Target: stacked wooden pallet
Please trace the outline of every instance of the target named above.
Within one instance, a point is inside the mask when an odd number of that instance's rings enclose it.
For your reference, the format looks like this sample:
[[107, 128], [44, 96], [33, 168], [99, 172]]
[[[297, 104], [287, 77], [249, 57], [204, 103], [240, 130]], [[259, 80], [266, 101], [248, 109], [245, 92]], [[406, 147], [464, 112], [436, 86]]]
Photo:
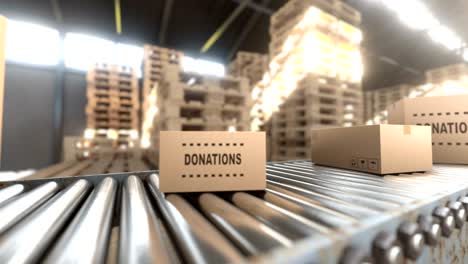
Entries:
[[406, 98], [417, 88], [411, 85], [405, 84], [400, 85], [378, 89], [366, 92], [365, 98], [366, 116], [366, 120], [375, 123], [384, 123], [386, 120], [386, 115], [385, 113], [390, 105], [404, 98]]
[[[151, 103], [157, 107], [157, 112], [153, 119], [151, 130], [151, 136], [150, 141], [154, 150], [158, 150], [159, 132], [168, 130], [177, 131], [245, 131], [250, 129], [250, 117], [249, 113], [251, 104], [248, 82], [247, 78], [227, 77], [214, 77], [196, 74], [182, 71], [180, 67], [176, 65], [165, 65], [163, 72], [163, 76], [153, 99], [158, 101]], [[151, 153], [150, 160], [157, 162], [157, 153]]]
[[370, 119], [371, 121], [374, 117], [373, 105], [374, 105], [373, 97], [374, 93], [373, 91], [365, 91], [364, 94], [364, 119], [367, 123]]
[[378, 124], [387, 122], [387, 110], [390, 105], [404, 98], [424, 97], [431, 96], [442, 96], [462, 94], [468, 94], [468, 64], [454, 64], [430, 70], [426, 72], [427, 83], [420, 85], [412, 85], [404, 84], [392, 87], [382, 88], [372, 91], [367, 92], [365, 100], [366, 110], [366, 119], [369, 123]]
[[143, 140], [149, 143], [149, 135], [151, 128], [151, 121], [149, 124], [148, 120], [152, 120], [154, 115], [154, 103], [156, 99], [151, 97], [155, 95], [156, 90], [161, 82], [163, 75], [163, 69], [168, 65], [174, 65], [179, 66], [181, 65], [182, 57], [184, 56], [183, 52], [158, 46], [146, 44], [144, 45], [143, 76], [143, 85], [142, 96], [143, 100], [142, 109], [142, 136]]
[[237, 53], [236, 57], [229, 65], [229, 74], [236, 77], [245, 77], [249, 80], [251, 88], [263, 78], [264, 73], [268, 71], [269, 65], [269, 60], [268, 56], [263, 54], [250, 52], [241, 51]]
[[276, 160], [299, 159], [309, 159], [311, 146], [310, 135], [311, 128], [350, 126], [358, 125], [362, 124], [363, 117], [362, 104], [362, 93], [359, 85], [345, 82], [341, 82], [333, 78], [317, 78], [317, 76], [310, 74], [300, 82], [296, 89], [284, 103], [280, 106], [279, 111], [275, 112], [269, 122], [271, 159]]
[[403, 84], [403, 85], [394, 86], [375, 90], [373, 97], [374, 104], [373, 109], [374, 113], [382, 112], [387, 110], [388, 106], [404, 98], [408, 97], [412, 89], [410, 85]]
[[360, 56], [360, 43], [363, 35], [357, 26], [361, 18], [359, 12], [339, 1], [290, 0], [271, 17], [270, 30], [271, 38], [269, 71], [254, 89], [252, 93], [255, 103], [252, 113], [252, 127], [257, 128], [262, 125], [267, 129], [270, 142], [270, 160], [286, 160], [310, 158], [310, 132], [312, 128], [361, 125], [363, 121], [363, 95], [361, 87], [362, 63]]
[[138, 85], [138, 79], [135, 71], [129, 67], [103, 64], [96, 64], [88, 71], [87, 78], [87, 95], [88, 103], [86, 108], [87, 122], [87, 128], [96, 131], [96, 136], [107, 137], [111, 134], [114, 139], [125, 139], [139, 130], [138, 113], [139, 106]]
[[163, 68], [166, 65], [180, 65], [183, 56], [183, 52], [175, 50], [147, 44], [148, 45], [144, 45], [144, 69], [143, 78], [144, 76], [143, 85], [143, 99], [147, 96], [155, 85], [161, 81]]
[[426, 72], [427, 82], [433, 84], [441, 84], [447, 81], [456, 81], [468, 83], [468, 65], [464, 63], [460, 64], [456, 64], [430, 70]]
[[[303, 13], [310, 7], [313, 6], [323, 11], [320, 15], [323, 21], [320, 26], [325, 32], [330, 33], [336, 29], [330, 27], [336, 27], [335, 22], [341, 23], [340, 30], [342, 34], [348, 34], [350, 38], [354, 38], [355, 31], [355, 27], [359, 26], [361, 22], [361, 16], [360, 12], [340, 0], [290, 0], [275, 13], [270, 17], [270, 34], [271, 38], [270, 47], [270, 58], [273, 58], [281, 53], [286, 40], [290, 36], [296, 25], [301, 22]], [[325, 51], [324, 53], [332, 54], [332, 51]], [[325, 34], [329, 36], [331, 34]], [[322, 37], [327, 38], [327, 36]]]

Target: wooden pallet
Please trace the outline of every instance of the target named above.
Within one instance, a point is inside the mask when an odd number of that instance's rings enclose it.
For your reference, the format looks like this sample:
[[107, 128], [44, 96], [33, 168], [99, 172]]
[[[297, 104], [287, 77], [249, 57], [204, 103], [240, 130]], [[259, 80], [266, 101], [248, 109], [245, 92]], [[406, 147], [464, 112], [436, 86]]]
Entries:
[[106, 72], [110, 74], [116, 73], [120, 73], [132, 75], [136, 75], [136, 71], [132, 67], [126, 66], [117, 65], [102, 63], [96, 63], [98, 64], [93, 64], [88, 70], [88, 72], [96, 72], [94, 71], [102, 72]]
[[138, 79], [131, 79], [109, 78], [104, 78], [100, 76], [92, 76], [88, 78], [87, 79], [89, 85], [98, 86], [104, 86], [116, 88], [116, 89], [123, 88], [135, 90], [139, 89], [138, 88]]
[[138, 115], [138, 109], [128, 108], [115, 108], [103, 107], [99, 107], [87, 105], [85, 109], [86, 114], [99, 113], [114, 114], [132, 116]]
[[148, 45], [144, 45], [144, 56], [143, 63], [144, 67], [143, 72], [143, 99], [147, 96], [152, 88], [162, 80], [163, 76], [163, 67], [166, 65], [172, 65], [179, 66], [182, 58], [184, 56], [183, 52], [178, 51], [157, 46]]
[[461, 64], [456, 64], [438, 68], [430, 70], [426, 72], [426, 76], [428, 83], [437, 84], [444, 83], [442, 82], [449, 81], [456, 81], [463, 80], [464, 77], [468, 77], [468, 65], [467, 65], [463, 63]]
[[230, 75], [238, 77], [245, 77], [249, 79], [250, 85], [250, 89], [252, 89], [254, 84], [260, 81], [263, 77], [264, 73], [268, 71], [269, 65], [269, 59], [267, 55], [256, 53], [240, 51], [236, 54], [236, 58], [229, 64], [228, 71]]
[[250, 127], [250, 124], [246, 122], [242, 123], [241, 122], [232, 124], [228, 122], [215, 124], [212, 122], [208, 122], [205, 120], [200, 118], [198, 119], [191, 119], [174, 118], [170, 119], [157, 119], [156, 125], [155, 123], [153, 132], [156, 134], [160, 131], [170, 130], [179, 131], [227, 131], [230, 125], [236, 126], [238, 131], [248, 131]]
[[339, 19], [343, 20], [353, 25], [360, 25], [361, 21], [361, 13], [347, 4], [339, 0], [290, 0], [271, 16], [270, 20], [270, 24], [273, 29], [276, 29], [283, 25], [292, 18], [299, 16], [311, 6], [314, 6], [323, 11], [329, 14], [334, 16]]

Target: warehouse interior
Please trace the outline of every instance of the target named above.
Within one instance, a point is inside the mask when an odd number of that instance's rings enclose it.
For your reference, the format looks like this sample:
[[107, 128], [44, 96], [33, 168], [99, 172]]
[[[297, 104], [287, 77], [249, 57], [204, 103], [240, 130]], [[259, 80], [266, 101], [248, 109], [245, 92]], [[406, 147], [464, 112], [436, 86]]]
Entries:
[[[207, 53], [200, 54], [201, 47], [239, 5], [236, 1], [213, 1], [174, 1], [164, 17], [164, 1], [121, 3], [122, 34], [116, 33], [114, 3], [102, 1], [91, 1], [85, 4], [75, 1], [65, 1], [56, 7], [49, 1], [1, 1], [1, 12], [20, 21], [32, 22], [52, 28], [61, 30], [62, 34], [69, 32], [85, 33], [108, 40], [140, 46], [146, 43], [164, 46], [225, 64], [229, 62], [238, 50], [266, 54], [270, 38], [268, 28], [270, 15], [281, 7], [286, 1], [266, 1], [253, 6], [267, 6], [259, 11], [249, 5], [238, 16]], [[57, 66], [31, 65], [25, 57], [25, 63], [7, 59], [5, 93], [12, 100], [6, 100], [4, 113], [5, 127], [3, 151], [2, 166], [5, 170], [14, 170], [43, 167], [58, 162], [60, 158], [59, 147], [63, 136], [81, 136], [86, 126], [85, 105], [86, 71], [65, 67], [60, 77], [62, 96], [56, 92]], [[396, 13], [374, 1], [346, 1], [363, 15], [361, 26], [364, 38], [361, 47], [365, 68], [362, 83], [363, 91], [372, 90], [407, 83], [422, 83], [425, 78], [425, 71], [447, 65], [460, 63], [464, 59], [455, 52], [433, 41], [421, 30], [415, 30], [399, 20]], [[464, 33], [466, 3], [462, 1], [446, 4], [439, 1], [423, 1], [428, 9], [462, 38]], [[16, 103], [21, 98], [30, 98], [27, 105], [19, 110]], [[54, 112], [54, 104], [63, 105], [61, 113]], [[17, 119], [18, 110], [23, 118]], [[26, 148], [33, 150], [25, 152], [20, 150]], [[41, 51], [30, 49], [33, 54]], [[38, 101], [35, 93], [43, 99]], [[387, 40], [386, 36], [392, 36], [391, 40]], [[60, 103], [57, 97], [63, 98]]]
[[[406, 0], [163, 0], [113, 1], [5, 0], [0, 2], [0, 83], [2, 102], [0, 177], [0, 263], [63, 263], [77, 258], [83, 263], [237, 263], [252, 262], [285, 263], [402, 263], [408, 260], [417, 263], [467, 263], [468, 197], [467, 162], [467, 108], [463, 101], [468, 92], [468, 1]], [[252, 163], [262, 164], [260, 187], [239, 186], [232, 182], [190, 186], [185, 180], [218, 178], [218, 173], [208, 170], [189, 173], [179, 170], [184, 181], [164, 190], [163, 171], [178, 167], [171, 160], [178, 151], [177, 144], [203, 152], [203, 146], [214, 146], [220, 132], [260, 132], [266, 140], [234, 139], [223, 147], [245, 147]], [[407, 152], [392, 156], [392, 166], [406, 168], [394, 171], [384, 169], [384, 157], [354, 157], [345, 167], [336, 164], [340, 155], [330, 155], [333, 145], [342, 144], [343, 148], [361, 148], [336, 137], [326, 144], [324, 135], [317, 142], [316, 129], [361, 128], [404, 124], [404, 134], [422, 135], [406, 145]], [[163, 131], [201, 131], [213, 133], [197, 143], [188, 143], [183, 133], [164, 142]], [[41, 219], [55, 220], [33, 241], [18, 245], [26, 236], [21, 232], [36, 230]], [[429, 152], [416, 152], [425, 132], [407, 125], [432, 126]], [[230, 181], [241, 180], [246, 172], [231, 171], [232, 166], [222, 173]], [[405, 122], [395, 121], [396, 109], [403, 109]], [[84, 229], [95, 228], [95, 236], [86, 238]], [[372, 149], [375, 141], [363, 139], [365, 148]], [[72, 252], [82, 247], [86, 253], [79, 257]], [[424, 162], [430, 158], [431, 169], [426, 170]], [[429, 118], [443, 116], [434, 124]], [[249, 156], [259, 150], [262, 156]], [[211, 241], [204, 241], [205, 230]], [[419, 109], [409, 116], [411, 107]], [[185, 158], [185, 166], [194, 160]]]

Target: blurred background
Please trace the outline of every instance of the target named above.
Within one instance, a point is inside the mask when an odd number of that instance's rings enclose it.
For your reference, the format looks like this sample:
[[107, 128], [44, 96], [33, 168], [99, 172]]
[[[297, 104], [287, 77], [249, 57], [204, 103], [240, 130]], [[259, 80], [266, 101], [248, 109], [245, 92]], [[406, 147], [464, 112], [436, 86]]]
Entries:
[[403, 98], [466, 93], [468, 82], [467, 16], [468, 2], [461, 0], [446, 1], [426, 0], [397, 1], [369, 0], [328, 1], [324, 0], [231, 0], [83, 1], [37, 0], [21, 1], [5, 0], [0, 2], [0, 14], [7, 18], [6, 35], [6, 52], [1, 169], [21, 178], [47, 166], [56, 175], [85, 174], [156, 168], [158, 159], [158, 133], [162, 130], [191, 130], [266, 131], [268, 138], [268, 160], [285, 160], [306, 159], [310, 157], [309, 132], [311, 128], [386, 123], [386, 107]]

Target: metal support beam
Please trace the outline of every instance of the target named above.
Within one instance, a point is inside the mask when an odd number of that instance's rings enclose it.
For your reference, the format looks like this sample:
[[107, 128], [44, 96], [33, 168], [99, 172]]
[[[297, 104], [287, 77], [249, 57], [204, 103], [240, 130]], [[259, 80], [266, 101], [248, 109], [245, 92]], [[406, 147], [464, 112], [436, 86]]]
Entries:
[[174, 0], [166, 0], [165, 3], [164, 9], [161, 22], [161, 26], [159, 34], [159, 41], [161, 45], [164, 45], [166, 40], [166, 34], [168, 26], [168, 25], [172, 11], [173, 3], [174, 5]]
[[121, 16], [121, 9], [120, 0], [114, 0], [114, 7], [115, 15], [116, 31], [119, 35], [122, 33]]
[[[261, 13], [257, 12], [255, 12], [248, 21], [246, 25], [241, 33], [234, 43], [228, 55], [228, 61], [230, 61], [234, 56], [234, 55], [239, 48], [241, 44], [245, 41], [250, 32], [257, 23], [260, 17]], [[263, 0], [261, 3], [261, 7], [266, 8], [271, 1], [272, 0]]]
[[54, 96], [53, 115], [53, 142], [52, 140], [53, 148], [52, 159], [53, 163], [59, 163], [62, 158], [62, 149], [64, 133], [64, 95], [65, 79], [64, 75], [65, 73], [64, 50], [64, 40], [65, 34], [63, 30], [59, 30], [60, 34], [59, 55], [59, 62], [56, 68], [56, 75]]
[[[273, 10], [266, 7], [262, 4], [258, 4], [252, 1], [250, 1], [247, 5], [247, 7], [251, 9], [256, 11], [257, 12], [267, 15], [271, 15], [275, 12]], [[240, 4], [242, 4], [243, 0], [231, 0], [234, 2]]]
[[56, 20], [58, 24], [61, 24], [63, 20], [63, 16], [59, 5], [59, 0], [50, 0], [51, 5], [52, 9], [52, 11]]
[[202, 54], [203, 53], [207, 52], [222, 35], [226, 30], [228, 28], [247, 6], [252, 1], [250, 0], [243, 0], [241, 3], [221, 25], [206, 42], [201, 49]]

